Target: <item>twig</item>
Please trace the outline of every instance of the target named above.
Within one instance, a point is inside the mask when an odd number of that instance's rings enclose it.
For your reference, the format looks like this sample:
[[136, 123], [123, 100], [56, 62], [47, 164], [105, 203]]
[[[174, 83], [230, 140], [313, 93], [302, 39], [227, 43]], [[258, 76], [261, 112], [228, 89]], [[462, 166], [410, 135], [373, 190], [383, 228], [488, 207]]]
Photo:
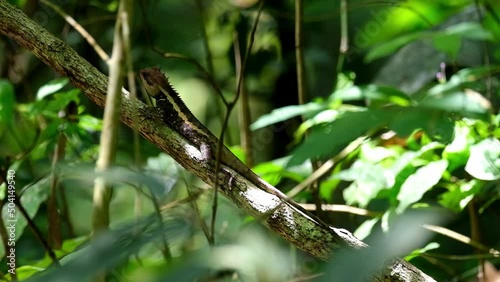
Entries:
[[447, 228], [433, 225], [427, 225], [427, 224], [423, 227], [429, 230], [456, 240], [471, 246], [477, 249], [482, 251], [487, 252], [495, 256], [500, 256], [500, 251], [488, 247], [479, 242], [476, 241], [464, 235], [458, 233]]
[[[124, 50], [122, 34], [122, 24], [123, 18], [122, 13], [125, 13], [126, 0], [120, 2], [114, 33], [114, 40], [112, 56], [110, 60], [110, 74], [103, 120], [103, 128], [100, 141], [100, 147], [98, 159], [96, 165], [96, 171], [103, 172], [107, 170], [113, 163], [116, 149], [116, 142], [118, 134], [119, 124], [119, 114], [121, 103], [121, 89], [123, 84], [122, 67], [124, 60]], [[109, 206], [111, 198], [112, 189], [112, 185], [101, 176], [96, 178], [94, 185], [92, 224], [92, 232], [94, 237], [109, 228]], [[97, 279], [103, 280], [104, 276]]]
[[[220, 162], [222, 155], [222, 151], [224, 137], [228, 124], [230, 114], [235, 105], [239, 98], [241, 92], [246, 65], [249, 56], [253, 45], [258, 23], [263, 9], [264, 0], [261, 0], [259, 6], [257, 15], [253, 26], [251, 31], [250, 36], [249, 42], [242, 65], [241, 70], [240, 76], [238, 78], [237, 89], [236, 95], [233, 101], [227, 105], [227, 110], [222, 129], [219, 138], [217, 148], [217, 154], [215, 170], [215, 175], [217, 175], [220, 170], [221, 163]], [[216, 176], [214, 186], [214, 196], [212, 208], [211, 233], [213, 237], [215, 230], [215, 225], [217, 206], [217, 201], [219, 180]]]
[[[252, 140], [252, 134], [249, 127], [251, 120], [249, 108], [249, 98], [246, 90], [243, 86], [241, 97], [241, 101], [239, 104], [239, 115], [240, 139], [241, 145], [244, 151], [245, 155], [246, 164], [250, 167], [252, 167], [254, 163], [253, 160], [252, 147], [253, 149]], [[240, 77], [242, 64], [242, 58], [239, 43], [238, 37], [238, 33], [235, 31], [233, 35], [236, 77]]]
[[326, 162], [319, 168], [312, 173], [308, 178], [296, 186], [287, 193], [287, 196], [291, 198], [295, 197], [295, 196], [310, 185], [317, 179], [321, 178], [327, 173], [331, 171], [337, 163], [346, 157], [357, 149], [367, 137], [366, 136], [359, 137], [352, 142], [338, 154], [333, 158]]
[[[353, 214], [370, 217], [378, 217], [383, 215], [383, 213], [370, 211], [368, 210], [350, 206], [344, 205], [326, 204], [322, 204], [322, 205], [321, 209], [325, 211], [334, 212], [340, 212]], [[316, 205], [314, 204], [299, 204], [307, 210], [312, 211], [316, 210]]]
[[89, 44], [96, 52], [102, 60], [107, 62], [109, 60], [109, 56], [107, 54], [98, 44], [93, 37], [93, 36], [88, 33], [79, 23], [74, 20], [74, 18], [65, 13], [62, 9], [48, 0], [39, 0], [44, 4], [50, 7], [62, 17], [66, 20], [66, 22], [72, 26], [75, 30], [81, 34], [84, 39], [86, 39]]
[[167, 58], [175, 58], [183, 60], [188, 62], [196, 66], [199, 71], [203, 74], [212, 87], [216, 92], [226, 107], [229, 105], [218, 85], [215, 81], [210, 73], [198, 62], [194, 59], [178, 53], [166, 53], [156, 47], [152, 48], [164, 57]]

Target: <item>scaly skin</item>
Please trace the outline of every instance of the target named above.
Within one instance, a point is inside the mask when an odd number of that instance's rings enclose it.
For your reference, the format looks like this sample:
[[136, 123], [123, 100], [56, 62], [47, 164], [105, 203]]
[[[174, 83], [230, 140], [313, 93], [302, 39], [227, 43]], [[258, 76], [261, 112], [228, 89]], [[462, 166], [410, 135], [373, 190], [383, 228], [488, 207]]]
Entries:
[[[156, 105], [165, 123], [174, 130], [178, 132], [193, 144], [197, 146], [208, 161], [215, 161], [214, 152], [217, 152], [218, 140], [191, 112], [170, 84], [167, 79], [161, 71], [159, 66], [140, 70], [140, 77], [145, 88], [148, 94], [156, 100]], [[224, 164], [246, 178], [256, 186], [265, 191], [276, 196], [282, 200], [288, 203], [293, 207], [311, 218], [319, 224], [329, 229], [332, 228], [330, 226], [311, 214], [276, 188], [263, 180], [241, 161], [226, 147], [222, 146], [222, 151], [220, 163]]]

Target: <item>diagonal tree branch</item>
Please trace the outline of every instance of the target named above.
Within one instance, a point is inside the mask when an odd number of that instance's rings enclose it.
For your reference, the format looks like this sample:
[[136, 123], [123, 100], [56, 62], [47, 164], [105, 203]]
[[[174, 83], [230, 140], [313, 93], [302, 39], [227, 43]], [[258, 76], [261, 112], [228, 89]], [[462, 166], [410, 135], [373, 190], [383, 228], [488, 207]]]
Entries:
[[[262, 220], [263, 223], [276, 233], [299, 248], [319, 258], [328, 259], [334, 251], [343, 246], [356, 249], [367, 246], [345, 230], [334, 228], [327, 229], [318, 224], [310, 218], [277, 197], [258, 188], [246, 179], [229, 168], [223, 166], [219, 174], [220, 192], [249, 214]], [[105, 104], [108, 77], [101, 73], [66, 44], [38, 25], [19, 10], [4, 0], [0, 0], [0, 33], [10, 37], [43, 61], [47, 65], [63, 76], [67, 76], [74, 85], [83, 91], [90, 100], [103, 108]], [[159, 119], [150, 117], [153, 109], [139, 101], [131, 99], [128, 91], [122, 90], [121, 122], [134, 129], [134, 116], [137, 110], [143, 118], [137, 129], [141, 135], [167, 153], [186, 169], [210, 185], [215, 183], [214, 164], [203, 160], [202, 154], [197, 147], [190, 144], [179, 134], [168, 127]], [[395, 260], [384, 267], [378, 275], [372, 281], [434, 281], [412, 265], [401, 260]]]

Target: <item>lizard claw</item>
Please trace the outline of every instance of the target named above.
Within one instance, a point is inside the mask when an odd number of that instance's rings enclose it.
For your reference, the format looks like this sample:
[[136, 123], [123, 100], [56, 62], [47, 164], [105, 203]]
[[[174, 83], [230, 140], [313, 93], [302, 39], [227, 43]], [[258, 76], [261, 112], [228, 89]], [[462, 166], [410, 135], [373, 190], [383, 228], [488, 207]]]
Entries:
[[161, 109], [149, 107], [144, 107], [139, 111], [140, 123], [142, 123], [146, 120], [157, 119], [161, 119], [162, 113]]

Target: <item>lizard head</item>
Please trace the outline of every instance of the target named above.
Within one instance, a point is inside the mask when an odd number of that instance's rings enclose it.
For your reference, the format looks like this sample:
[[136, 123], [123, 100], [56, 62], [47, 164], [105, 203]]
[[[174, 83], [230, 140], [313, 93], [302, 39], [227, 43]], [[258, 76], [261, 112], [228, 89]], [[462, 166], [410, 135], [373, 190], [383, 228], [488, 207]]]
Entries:
[[167, 79], [161, 71], [159, 67], [151, 67], [153, 68], [142, 69], [139, 74], [143, 85], [149, 95], [156, 99], [157, 98], [161, 97], [162, 93], [161, 89], [167, 89], [171, 87]]

